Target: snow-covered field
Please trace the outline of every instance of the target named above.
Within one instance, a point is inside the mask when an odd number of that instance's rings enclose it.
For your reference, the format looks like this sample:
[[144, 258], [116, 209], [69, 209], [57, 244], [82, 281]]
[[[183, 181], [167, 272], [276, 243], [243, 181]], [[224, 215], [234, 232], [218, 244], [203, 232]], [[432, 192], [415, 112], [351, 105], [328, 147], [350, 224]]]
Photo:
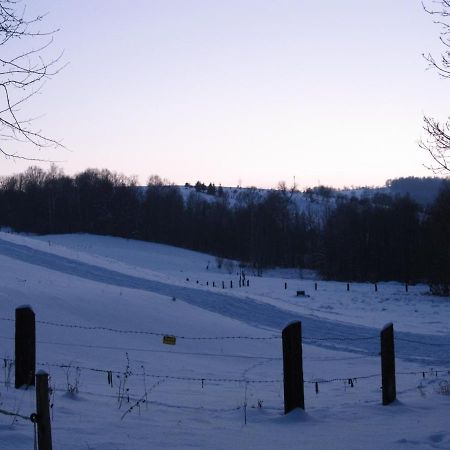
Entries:
[[[9, 360], [14, 358], [14, 309], [23, 304], [31, 305], [37, 315], [37, 364], [51, 375], [53, 449], [132, 450], [157, 449], [407, 449], [450, 448], [448, 413], [450, 406], [450, 301], [429, 296], [427, 286], [410, 286], [407, 293], [403, 284], [379, 283], [377, 293], [371, 284], [352, 284], [347, 292], [346, 284], [294, 278], [294, 271], [271, 271], [261, 278], [245, 273], [250, 286], [239, 288], [238, 266], [218, 269], [212, 256], [161, 245], [114, 238], [85, 235], [29, 236], [0, 233], [0, 355], [4, 366], [0, 375], [0, 409], [27, 416], [35, 410], [34, 389], [15, 390]], [[292, 320], [302, 320], [306, 411], [284, 415], [280, 330]], [[388, 322], [394, 322], [396, 334], [398, 401], [389, 406], [381, 406], [379, 346], [379, 330]], [[0, 414], [0, 449], [33, 449], [33, 427], [29, 421]], [[177, 335], [175, 346], [162, 344], [164, 334]], [[296, 290], [305, 290], [308, 297], [295, 297]], [[113, 373], [112, 387], [108, 382], [108, 370]]]

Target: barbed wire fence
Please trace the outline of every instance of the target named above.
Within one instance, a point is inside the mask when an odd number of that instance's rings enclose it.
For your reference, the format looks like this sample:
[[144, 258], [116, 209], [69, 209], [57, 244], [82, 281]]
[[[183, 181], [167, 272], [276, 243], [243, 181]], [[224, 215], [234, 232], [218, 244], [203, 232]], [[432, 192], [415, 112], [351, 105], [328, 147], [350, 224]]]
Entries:
[[[71, 342], [64, 342], [37, 340], [35, 344], [88, 348], [100, 350], [108, 349], [126, 353], [126, 366], [121, 369], [79, 364], [75, 362], [37, 361], [37, 366], [55, 370], [52, 374], [51, 396], [56, 392], [87, 395], [93, 398], [104, 398], [116, 401], [121, 412], [120, 419], [123, 420], [136, 411], [140, 414], [142, 409], [152, 405], [171, 409], [188, 410], [199, 410], [217, 413], [243, 412], [246, 424], [249, 402], [249, 390], [272, 386], [272, 394], [276, 393], [278, 403], [263, 404], [264, 395], [255, 394], [253, 408], [263, 408], [282, 414], [282, 396], [283, 374], [280, 366], [280, 376], [275, 378], [251, 377], [250, 372], [272, 362], [280, 363], [284, 358], [247, 354], [213, 354], [203, 351], [170, 351], [162, 349], [137, 348], [130, 346], [109, 346]], [[194, 355], [221, 358], [239, 358], [252, 362], [249, 366], [243, 370], [241, 376], [212, 376], [199, 370], [198, 375], [186, 375], [155, 371], [148, 372], [143, 364], [139, 364], [129, 358], [127, 353], [135, 351], [165, 353], [174, 358], [181, 355]], [[236, 393], [241, 392], [239, 404], [233, 396], [234, 405], [224, 408], [164, 401], [152, 397], [154, 393], [166, 386], [173, 388], [175, 383], [182, 383], [181, 390], [188, 384], [194, 384], [203, 390], [210, 389], [207, 394], [211, 394], [213, 387], [219, 395], [227, 386], [233, 386]], [[341, 384], [345, 389], [356, 388], [359, 382], [380, 379], [382, 375], [378, 372], [346, 376], [314, 377], [302, 380], [306, 385], [311, 386], [311, 392], [317, 396], [322, 392], [322, 385]], [[120, 329], [102, 326], [90, 326], [82, 324], [65, 323], [37, 320], [36, 323], [44, 326], [65, 328], [86, 331], [98, 331], [107, 333], [150, 336], [164, 338], [168, 334], [156, 331]], [[421, 370], [397, 371], [395, 375], [414, 378], [413, 386], [417, 389], [420, 385], [420, 380], [433, 378], [439, 385], [440, 393], [449, 395], [449, 385], [450, 369], [432, 369], [427, 367]], [[197, 341], [281, 341], [282, 335], [270, 334], [263, 336], [192, 336], [171, 334], [176, 340]], [[379, 335], [361, 336], [304, 336], [301, 341], [310, 344], [323, 341], [337, 342], [378, 341]], [[92, 384], [85, 384], [81, 389], [80, 378], [84, 373], [90, 373], [102, 378], [101, 384], [116, 389], [115, 393], [101, 391], [93, 378], [89, 379]], [[15, 363], [14, 359], [6, 355], [1, 358], [4, 368], [4, 386], [10, 386]], [[367, 352], [366, 354], [339, 357], [321, 358], [322, 362], [333, 362], [358, 360], [366, 358], [378, 358], [380, 354]], [[396, 341], [439, 348], [450, 347], [450, 343], [440, 342], [434, 343], [413, 339], [397, 337]], [[31, 418], [17, 412], [0, 409], [0, 414], [27, 420]], [[16, 337], [0, 336], [2, 340], [16, 341]], [[0, 317], [1, 321], [16, 322], [10, 318]], [[57, 370], [61, 371], [58, 377]]]
[[[278, 384], [283, 382], [282, 377], [274, 379], [252, 379], [245, 376], [239, 378], [235, 378], [203, 376], [188, 376], [174, 375], [162, 373], [150, 373], [146, 372], [142, 373], [128, 369], [126, 372], [128, 377], [165, 380], [184, 381], [199, 383], [204, 388], [207, 383], [224, 384], [242, 384], [255, 385]], [[95, 367], [85, 366], [74, 363], [58, 363], [41, 361], [36, 364], [40, 367], [55, 368], [80, 372], [91, 372], [106, 376], [106, 384], [112, 384], [113, 376], [120, 376], [124, 374], [124, 371]], [[380, 377], [380, 372], [365, 375], [338, 377], [329, 378], [319, 377], [311, 379], [305, 379], [303, 383], [314, 385], [346, 382], [350, 385], [358, 381]], [[414, 371], [397, 371], [396, 375], [412, 375], [424, 378], [432, 376], [437, 377], [442, 374], [446, 375], [450, 375], [450, 369], [439, 369], [428, 368]], [[378, 355], [373, 354], [364, 356], [323, 359], [320, 361], [325, 362], [329, 360], [335, 362], [378, 357]], [[14, 360], [6, 356], [1, 359], [4, 365], [10, 368], [14, 367]], [[247, 368], [246, 371], [252, 370], [256, 365], [260, 365], [268, 361], [276, 360], [281, 361], [282, 358], [269, 358], [265, 361], [261, 361]], [[10, 375], [2, 381], [5, 386], [10, 385]], [[90, 348], [96, 348], [103, 349], [102, 346], [91, 345]], [[219, 355], [225, 358], [229, 355]], [[172, 355], [177, 353], [169, 352]]]

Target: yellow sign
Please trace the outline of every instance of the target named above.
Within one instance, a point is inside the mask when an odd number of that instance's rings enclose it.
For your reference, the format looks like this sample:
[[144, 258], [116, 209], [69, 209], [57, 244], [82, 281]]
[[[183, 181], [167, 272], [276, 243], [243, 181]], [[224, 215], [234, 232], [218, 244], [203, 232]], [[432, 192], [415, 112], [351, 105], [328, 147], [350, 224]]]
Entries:
[[163, 343], [169, 345], [175, 345], [176, 343], [176, 337], [172, 335], [165, 335], [163, 338]]

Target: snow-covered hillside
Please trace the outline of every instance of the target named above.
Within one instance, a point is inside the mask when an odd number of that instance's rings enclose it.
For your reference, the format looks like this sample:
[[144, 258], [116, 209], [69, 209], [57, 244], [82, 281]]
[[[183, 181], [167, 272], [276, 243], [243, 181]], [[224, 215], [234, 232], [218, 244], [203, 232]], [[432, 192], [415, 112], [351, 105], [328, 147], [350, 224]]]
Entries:
[[[354, 284], [348, 292], [345, 284], [292, 278], [292, 271], [273, 271], [262, 278], [245, 273], [250, 286], [239, 287], [239, 268], [230, 264], [219, 270], [212, 256], [161, 245], [114, 238], [84, 235], [30, 237], [0, 232], [0, 354], [5, 366], [0, 378], [0, 409], [28, 415], [35, 410], [33, 390], [14, 390], [10, 361], [14, 355], [14, 308], [29, 303], [37, 314], [37, 365], [51, 374], [53, 448], [58, 449], [132, 450], [157, 449], [405, 449], [450, 448], [450, 430], [448, 426], [450, 346], [450, 303], [427, 295], [427, 286], [410, 286], [407, 293], [400, 283], [379, 284], [377, 293], [371, 284]], [[283, 327], [292, 320], [302, 320], [304, 340], [305, 411], [284, 416], [280, 333]], [[381, 407], [379, 345], [379, 328], [392, 320], [396, 331], [398, 401], [389, 407]], [[0, 449], [33, 449], [33, 428], [29, 421], [0, 414]], [[176, 346], [163, 345], [162, 335], [177, 335]], [[308, 297], [295, 297], [296, 290], [305, 290]], [[112, 387], [108, 381], [108, 371], [113, 374]]]
[[[295, 190], [291, 192], [289, 187], [285, 185], [286, 192], [298, 209], [313, 216], [321, 216], [326, 210], [335, 206], [337, 198], [342, 197], [370, 198], [381, 194], [394, 197], [399, 196], [408, 196], [422, 206], [432, 205], [443, 186], [449, 181], [444, 178], [432, 177], [424, 178], [409, 177], [389, 180], [383, 186], [350, 187], [339, 189], [326, 186], [320, 186], [310, 187], [304, 190]], [[261, 188], [236, 186], [238, 187], [220, 187], [223, 196], [232, 207], [240, 202], [240, 197], [244, 197], [250, 193], [264, 198], [270, 190]], [[197, 192], [195, 185], [178, 186], [185, 202], [191, 194], [199, 195], [203, 199], [210, 202], [216, 201], [221, 199], [214, 186], [215, 195], [208, 195], [206, 185], [202, 185], [205, 190]]]

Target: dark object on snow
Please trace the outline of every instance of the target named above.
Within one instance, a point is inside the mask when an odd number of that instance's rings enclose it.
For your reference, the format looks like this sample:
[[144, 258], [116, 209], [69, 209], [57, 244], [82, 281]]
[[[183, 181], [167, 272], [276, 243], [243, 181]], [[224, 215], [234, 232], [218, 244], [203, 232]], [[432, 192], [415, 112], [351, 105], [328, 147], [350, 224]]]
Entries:
[[15, 388], [17, 389], [23, 386], [35, 386], [36, 355], [36, 343], [35, 320], [35, 314], [30, 306], [22, 306], [15, 309]]
[[36, 375], [36, 416], [35, 418], [37, 426], [37, 441], [39, 450], [52, 450], [51, 424], [50, 419], [49, 391], [48, 382], [49, 375], [41, 369]]
[[433, 295], [440, 296], [450, 296], [450, 284], [442, 283], [433, 283], [435, 284], [430, 284], [430, 291]]
[[301, 322], [297, 321], [290, 324], [284, 328], [282, 333], [283, 353], [284, 391], [284, 409], [286, 414], [297, 408], [305, 409], [304, 400], [304, 385], [303, 374]]
[[380, 334], [381, 346], [382, 381], [382, 401], [383, 405], [388, 405], [396, 399], [396, 387], [395, 364], [394, 337], [394, 331], [393, 324], [389, 322], [383, 329]]

